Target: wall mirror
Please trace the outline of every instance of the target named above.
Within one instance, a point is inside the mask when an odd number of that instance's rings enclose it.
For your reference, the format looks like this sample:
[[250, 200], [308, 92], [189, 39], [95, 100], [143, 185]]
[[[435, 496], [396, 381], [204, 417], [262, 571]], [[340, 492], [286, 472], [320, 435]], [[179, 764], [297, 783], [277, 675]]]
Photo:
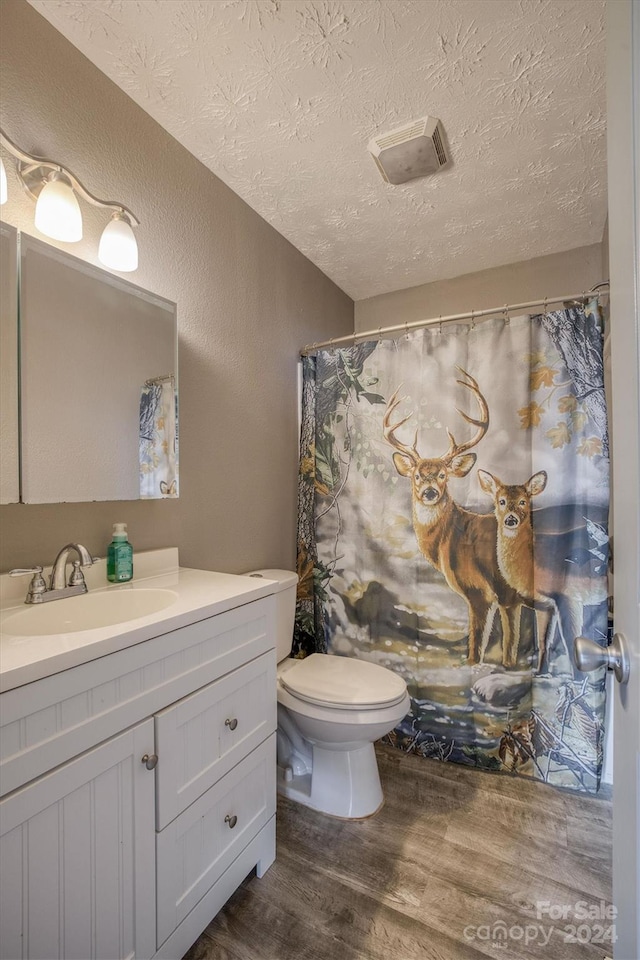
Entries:
[[47, 503], [177, 497], [177, 305], [23, 233], [19, 235], [20, 500], [25, 503]]

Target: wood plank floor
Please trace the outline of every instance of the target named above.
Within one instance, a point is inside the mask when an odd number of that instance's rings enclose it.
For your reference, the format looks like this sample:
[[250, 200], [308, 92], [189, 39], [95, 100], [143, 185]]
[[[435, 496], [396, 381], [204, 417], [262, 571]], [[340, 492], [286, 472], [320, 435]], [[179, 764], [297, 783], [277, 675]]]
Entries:
[[[434, 760], [425, 760], [378, 744], [377, 751], [386, 804], [376, 817], [360, 822], [334, 820], [278, 797], [277, 860], [261, 881], [250, 875], [186, 955], [185, 960], [475, 960], [498, 956], [507, 960], [599, 960], [611, 954], [611, 943], [592, 943], [611, 922], [580, 918], [580, 902], [599, 909], [601, 901], [611, 902], [611, 803], [608, 795], [591, 798], [516, 778], [494, 775]], [[539, 913], [539, 902], [568, 910], [561, 920]], [[571, 942], [571, 924], [578, 928], [576, 942]]]

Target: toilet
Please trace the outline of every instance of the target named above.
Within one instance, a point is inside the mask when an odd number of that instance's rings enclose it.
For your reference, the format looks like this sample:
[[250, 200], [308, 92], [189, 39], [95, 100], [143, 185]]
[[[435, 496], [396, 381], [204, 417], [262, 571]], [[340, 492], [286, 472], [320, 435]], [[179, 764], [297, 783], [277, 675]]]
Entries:
[[313, 654], [302, 660], [290, 657], [295, 613], [297, 575], [289, 571], [265, 569], [251, 572], [250, 576], [260, 576], [277, 583], [277, 677], [278, 727], [277, 734], [278, 792], [294, 800], [331, 816], [359, 820], [375, 813], [384, 802], [373, 742], [392, 730], [410, 710], [410, 700], [404, 680], [390, 670], [365, 660], [324, 654]]

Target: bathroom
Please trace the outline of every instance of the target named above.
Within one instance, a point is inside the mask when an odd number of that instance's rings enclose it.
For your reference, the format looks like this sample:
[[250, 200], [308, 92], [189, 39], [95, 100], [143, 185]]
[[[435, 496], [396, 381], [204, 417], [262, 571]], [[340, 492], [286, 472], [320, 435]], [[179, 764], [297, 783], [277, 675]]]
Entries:
[[[329, 98], [311, 111], [317, 130], [302, 123], [315, 91], [296, 110], [295, 57], [311, 61], [338, 98], [334, 71], [347, 64], [360, 35], [377, 38], [372, 55], [381, 58], [403, 34], [401, 20], [421, 6], [429, 17], [424, 37], [439, 29], [448, 82], [464, 84], [475, 58], [485, 3], [251, 2], [159, 3], [158, 16], [170, 8], [165, 49], [127, 30], [138, 14], [150, 32], [156, 4], [3, 1], [0, 10], [2, 129], [28, 152], [61, 160], [98, 196], [116, 197], [138, 215], [139, 269], [128, 279], [177, 305], [179, 341], [180, 497], [159, 500], [5, 503], [0, 507], [2, 570], [51, 564], [62, 544], [74, 539], [104, 557], [114, 521], [126, 521], [136, 553], [177, 546], [182, 567], [235, 574], [258, 569], [295, 569], [298, 462], [298, 362], [304, 346], [390, 325], [585, 291], [610, 277], [623, 314], [630, 287], [627, 242], [618, 225], [629, 201], [610, 191], [607, 233], [606, 187], [587, 178], [557, 202], [558, 211], [578, 208], [586, 218], [574, 241], [536, 247], [533, 235], [513, 259], [468, 253], [462, 269], [419, 274], [420, 261], [435, 255], [438, 244], [428, 237], [415, 261], [406, 252], [387, 256], [389, 237], [364, 235], [364, 214], [339, 191], [340, 158], [313, 190], [304, 161], [324, 126], [336, 125], [361, 153], [361, 175], [392, 212], [392, 197], [366, 148], [369, 138], [394, 126], [367, 104], [334, 118]], [[385, 792], [388, 833], [377, 840], [376, 820], [343, 824], [283, 804], [276, 862], [266, 874], [243, 885], [204, 935], [192, 957], [295, 957], [473, 957], [497, 952], [481, 936], [464, 940], [467, 925], [553, 925], [530, 906], [540, 900], [556, 906], [594, 898], [615, 904], [627, 920], [619, 944], [563, 944], [557, 957], [607, 956], [635, 960], [634, 873], [625, 854], [624, 824], [638, 816], [614, 802], [613, 893], [609, 881], [610, 784], [589, 808], [587, 799], [534, 783], [530, 810], [519, 797], [520, 781], [412, 757], [385, 746], [378, 754]], [[442, 119], [455, 163], [482, 163], [481, 135], [474, 130], [475, 153], [430, 98], [447, 85], [434, 73], [419, 93], [405, 86], [398, 63], [391, 62], [386, 82], [405, 92], [410, 108], [392, 104], [396, 124], [430, 112]], [[209, 32], [218, 39], [221, 57], [243, 30], [248, 83], [239, 68], [222, 76], [195, 116], [190, 105], [193, 77], [210, 76], [198, 39]], [[261, 137], [261, 99], [250, 62], [263, 56], [273, 65], [267, 95], [292, 101], [290, 114], [268, 118], [279, 132], [288, 175], [279, 179]], [[611, 684], [617, 714], [610, 779], [629, 778], [621, 747], [631, 751], [637, 714]], [[581, 107], [587, 128], [577, 150], [588, 149], [591, 136], [603, 145], [605, 47], [597, 32], [594, 53], [602, 73], [597, 105]], [[486, 137], [496, 178], [511, 179], [510, 204], [527, 186], [501, 164], [507, 138], [489, 112]], [[547, 20], [550, 39], [559, 15], [579, 20], [581, 4], [507, 2], [497, 5]], [[3, 150], [12, 192], [2, 219], [33, 235], [33, 205], [17, 188]], [[104, 217], [83, 204], [84, 240], [68, 251], [94, 264]], [[615, 483], [633, 475], [633, 420], [617, 422], [614, 398], [614, 437], [630, 431]], [[637, 569], [637, 543], [626, 544], [623, 524], [616, 538], [617, 569]], [[280, 17], [305, 27], [291, 48], [272, 46]], [[429, 860], [444, 846], [459, 857], [448, 875], [428, 872]], [[541, 943], [513, 942], [504, 956], [552, 956]], [[600, 23], [627, 2], [589, 3], [589, 24]], [[84, 402], [70, 382], [60, 383], [52, 407]], [[299, 207], [316, 189], [337, 197], [333, 207]], [[492, 863], [506, 867], [505, 887], [485, 892]], [[592, 890], [572, 880], [582, 868], [603, 878]], [[618, 113], [607, 118], [625, 128], [625, 96], [611, 94]], [[534, 71], [540, 49], [525, 43], [523, 69]], [[624, 345], [614, 383], [630, 383], [638, 371], [624, 370]], [[449, 808], [473, 808], [469, 821], [447, 822]], [[310, 44], [312, 22], [325, 27], [327, 46]], [[304, 254], [285, 236], [296, 215]], [[476, 200], [473, 184], [456, 207], [458, 217]], [[637, 804], [638, 785], [627, 779], [623, 792]], [[636, 516], [633, 495], [621, 488], [621, 502]], [[480, 243], [486, 203], [473, 221]], [[363, 101], [377, 71], [356, 90]], [[411, 771], [398, 788], [400, 759]], [[607, 28], [619, 39], [625, 28], [617, 20]], [[620, 158], [615, 180], [622, 185], [626, 169]], [[593, 224], [583, 194], [594, 196]], [[618, 628], [632, 639], [633, 619]], [[203, 131], [197, 145], [189, 139], [197, 128]], [[195, 74], [186, 77], [194, 48]], [[479, 817], [483, 798], [491, 816]], [[530, 877], [549, 877], [535, 888]], [[570, 858], [572, 842], [583, 852]], [[595, 40], [585, 27], [584, 45]]]

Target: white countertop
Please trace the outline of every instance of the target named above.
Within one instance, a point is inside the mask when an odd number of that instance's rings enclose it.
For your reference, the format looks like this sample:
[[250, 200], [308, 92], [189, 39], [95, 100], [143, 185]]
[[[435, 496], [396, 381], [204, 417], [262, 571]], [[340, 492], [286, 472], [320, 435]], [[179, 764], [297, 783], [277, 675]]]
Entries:
[[[13, 636], [3, 628], [3, 624], [18, 611], [30, 609], [24, 602], [29, 578], [11, 579], [6, 575], [0, 576], [0, 691], [6, 691], [106, 655], [272, 594], [277, 584], [267, 579], [197, 570], [178, 567], [178, 549], [170, 548], [134, 555], [134, 579], [126, 584], [107, 584], [105, 561], [84, 571], [89, 592], [125, 591], [139, 589], [163, 589], [175, 592], [177, 600], [158, 612], [117, 624], [90, 630], [43, 636]], [[59, 602], [82, 603], [83, 595], [63, 601], [50, 601], [51, 607]]]

